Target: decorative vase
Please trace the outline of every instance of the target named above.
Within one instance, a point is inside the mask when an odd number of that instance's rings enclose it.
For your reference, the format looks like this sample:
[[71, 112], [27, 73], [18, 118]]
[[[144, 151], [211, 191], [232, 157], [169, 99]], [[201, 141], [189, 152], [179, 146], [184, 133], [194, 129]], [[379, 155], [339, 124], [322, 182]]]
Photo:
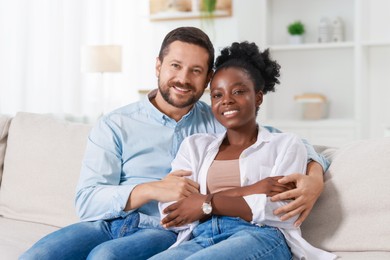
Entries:
[[344, 32], [343, 23], [340, 17], [337, 17], [332, 20], [332, 41], [335, 42], [340, 42], [344, 41]]
[[191, 11], [196, 13], [200, 12], [200, 0], [191, 0], [191, 7], [192, 5]]
[[289, 40], [290, 44], [296, 44], [294, 45], [301, 44], [303, 43], [303, 36], [301, 35], [290, 35]]
[[323, 17], [320, 21], [318, 31], [319, 29], [318, 34], [319, 32], [318, 41], [319, 43], [323, 43], [330, 42], [331, 40], [332, 35], [331, 34], [331, 26], [330, 21], [327, 17]]

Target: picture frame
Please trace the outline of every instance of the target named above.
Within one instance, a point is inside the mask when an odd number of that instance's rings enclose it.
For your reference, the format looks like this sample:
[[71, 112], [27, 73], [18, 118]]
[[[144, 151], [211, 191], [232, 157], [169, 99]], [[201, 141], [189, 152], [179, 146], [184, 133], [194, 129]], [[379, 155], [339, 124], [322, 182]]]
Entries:
[[232, 15], [232, 0], [149, 0], [150, 13], [149, 16], [151, 21], [177, 20], [184, 19], [201, 19], [223, 17], [228, 17]]

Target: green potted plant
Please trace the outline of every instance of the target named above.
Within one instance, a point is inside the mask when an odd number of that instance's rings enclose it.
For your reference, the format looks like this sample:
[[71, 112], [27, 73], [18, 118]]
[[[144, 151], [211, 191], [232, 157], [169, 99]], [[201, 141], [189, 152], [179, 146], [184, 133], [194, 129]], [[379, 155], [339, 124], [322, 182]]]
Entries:
[[214, 16], [216, 9], [217, 0], [201, 0], [201, 28], [206, 31], [211, 39], [214, 40], [216, 33], [215, 27], [214, 24]]
[[291, 23], [287, 26], [288, 33], [290, 34], [290, 43], [295, 44], [299, 44], [303, 42], [303, 34], [305, 33], [305, 29], [304, 24], [300, 21], [296, 21]]
[[213, 14], [214, 14], [216, 8], [216, 4], [217, 0], [202, 0], [202, 10], [206, 18], [213, 18]]

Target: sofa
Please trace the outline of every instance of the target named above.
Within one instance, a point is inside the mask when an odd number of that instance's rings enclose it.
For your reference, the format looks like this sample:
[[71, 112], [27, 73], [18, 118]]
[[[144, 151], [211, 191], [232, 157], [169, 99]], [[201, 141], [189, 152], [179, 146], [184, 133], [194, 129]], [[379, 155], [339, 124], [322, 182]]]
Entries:
[[[19, 112], [13, 118], [0, 114], [0, 259], [15, 259], [41, 237], [62, 227], [78, 221], [74, 205], [74, 195], [87, 138], [91, 125], [66, 121], [50, 115]], [[313, 209], [311, 214], [302, 226], [303, 236], [313, 245], [335, 253], [342, 259], [390, 259], [390, 187], [390, 138], [384, 138], [355, 141], [338, 148], [315, 146], [316, 150], [326, 156], [332, 163], [325, 175], [324, 191]]]

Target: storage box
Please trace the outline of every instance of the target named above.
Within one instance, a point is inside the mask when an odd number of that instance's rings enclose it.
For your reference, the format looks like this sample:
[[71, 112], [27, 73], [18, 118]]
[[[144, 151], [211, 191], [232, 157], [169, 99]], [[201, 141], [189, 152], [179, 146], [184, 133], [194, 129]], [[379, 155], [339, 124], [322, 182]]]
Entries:
[[297, 103], [298, 116], [300, 119], [307, 120], [316, 120], [326, 118], [328, 113], [328, 103], [326, 97], [320, 94], [314, 93], [307, 93], [305, 94], [299, 95], [294, 98]]

